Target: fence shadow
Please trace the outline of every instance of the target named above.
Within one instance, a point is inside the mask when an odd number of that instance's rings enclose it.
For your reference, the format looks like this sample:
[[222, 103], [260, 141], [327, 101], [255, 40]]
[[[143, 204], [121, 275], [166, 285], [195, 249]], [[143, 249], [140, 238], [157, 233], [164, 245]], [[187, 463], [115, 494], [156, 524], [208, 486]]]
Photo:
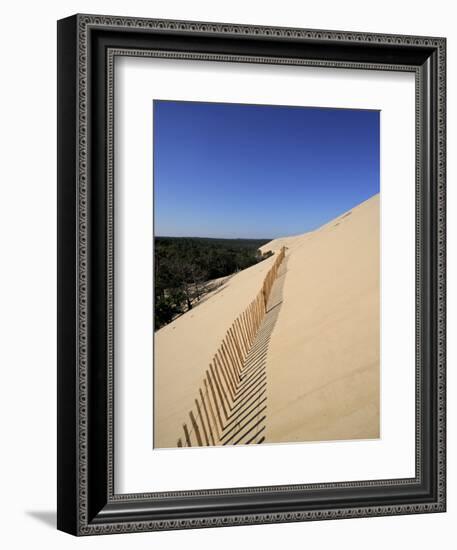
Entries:
[[177, 442], [178, 447], [261, 443], [265, 439], [266, 401], [266, 386], [267, 382], [266, 363], [269, 342], [280, 311], [287, 262], [284, 246], [278, 253], [263, 282], [261, 289], [256, 297], [236, 319], [226, 333], [210, 364], [194, 402], [195, 407], [189, 412], [188, 421], [182, 424], [182, 436]]
[[267, 310], [251, 349], [247, 355], [241, 375], [241, 383], [235, 399], [235, 405], [231, 412], [221, 438], [222, 445], [228, 445], [262, 443], [265, 438], [267, 411], [267, 382], [268, 374], [266, 370], [269, 343], [279, 315], [283, 299], [283, 291], [287, 266], [287, 258], [285, 258], [280, 267], [267, 304]]

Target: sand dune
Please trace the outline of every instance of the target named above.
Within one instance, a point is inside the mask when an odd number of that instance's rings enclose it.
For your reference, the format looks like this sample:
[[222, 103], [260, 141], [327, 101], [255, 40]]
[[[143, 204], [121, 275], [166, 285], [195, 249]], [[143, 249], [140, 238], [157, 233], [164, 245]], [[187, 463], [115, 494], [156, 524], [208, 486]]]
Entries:
[[375, 438], [379, 436], [379, 306], [380, 291], [379, 280], [380, 267], [379, 218], [379, 194], [316, 231], [289, 241], [281, 239], [278, 245], [286, 244], [290, 249], [279, 318], [270, 341], [267, 358], [268, 386], [268, 417], [266, 441], [291, 441]]
[[[379, 293], [380, 254], [379, 231], [379, 194], [314, 231], [291, 237], [279, 238], [261, 248], [278, 252], [283, 246], [287, 247], [285, 260], [274, 287], [267, 309], [268, 325], [262, 335], [262, 368], [266, 374], [266, 408], [262, 441], [275, 442], [369, 438], [379, 437]], [[187, 414], [193, 406], [204, 373], [226, 330], [237, 316], [257, 294], [264, 278], [274, 261], [274, 257], [233, 276], [223, 287], [205, 302], [157, 332], [155, 336], [155, 383], [154, 446], [159, 447], [175, 447]]]
[[203, 303], [156, 332], [154, 342], [154, 447], [176, 447], [176, 442], [181, 435], [182, 425], [194, 404], [194, 400], [197, 396], [197, 391], [205, 372], [227, 329], [238, 315], [258, 293], [266, 274], [273, 263], [275, 257], [271, 257], [266, 260], [236, 274], [222, 287]]

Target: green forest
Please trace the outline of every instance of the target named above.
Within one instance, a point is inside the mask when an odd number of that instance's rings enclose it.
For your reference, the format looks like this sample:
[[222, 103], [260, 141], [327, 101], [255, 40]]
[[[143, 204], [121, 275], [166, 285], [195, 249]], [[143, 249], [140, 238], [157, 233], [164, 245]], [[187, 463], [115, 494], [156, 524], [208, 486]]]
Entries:
[[180, 315], [193, 308], [209, 292], [217, 287], [213, 280], [231, 275], [239, 271], [247, 268], [271, 256], [271, 252], [261, 253], [259, 248], [272, 239], [225, 239], [178, 237], [154, 237], [154, 313], [155, 331], [167, 324]]

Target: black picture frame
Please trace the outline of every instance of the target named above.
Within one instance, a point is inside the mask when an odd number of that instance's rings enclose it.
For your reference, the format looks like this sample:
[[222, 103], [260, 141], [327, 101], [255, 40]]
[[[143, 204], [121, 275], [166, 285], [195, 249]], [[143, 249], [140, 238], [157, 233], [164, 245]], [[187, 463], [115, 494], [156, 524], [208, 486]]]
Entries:
[[[445, 72], [446, 40], [442, 38], [284, 28], [94, 15], [76, 15], [58, 21], [58, 529], [72, 534], [83, 535], [374, 516], [445, 511], [445, 115], [446, 107]], [[127, 50], [137, 55], [232, 61], [411, 71], [416, 79], [416, 474], [415, 478], [284, 486], [274, 486], [151, 494], [115, 495], [113, 485], [113, 393], [112, 350], [113, 342], [112, 147], [113, 58]]]

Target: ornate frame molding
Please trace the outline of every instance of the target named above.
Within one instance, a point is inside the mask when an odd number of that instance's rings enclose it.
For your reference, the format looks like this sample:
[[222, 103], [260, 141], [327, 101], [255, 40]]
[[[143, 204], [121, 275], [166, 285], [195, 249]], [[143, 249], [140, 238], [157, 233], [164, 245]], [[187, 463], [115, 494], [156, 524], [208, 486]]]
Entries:
[[[59, 335], [61, 353], [59, 363], [60, 391], [59, 414], [68, 414], [59, 433], [59, 528], [79, 535], [327, 519], [445, 511], [445, 140], [445, 39], [440, 38], [269, 27], [87, 15], [77, 15], [60, 22], [60, 72], [63, 77], [69, 62], [74, 72], [73, 81], [67, 84], [61, 80], [59, 97], [62, 140], [68, 124], [67, 108], [74, 109], [75, 142], [65, 142], [59, 156], [61, 165], [73, 154], [74, 166], [62, 168], [59, 173], [59, 192], [63, 198], [71, 178], [75, 194], [60, 201], [62, 213], [69, 208], [74, 211], [74, 223], [71, 228], [64, 219], [59, 227], [65, 242], [74, 235], [74, 263], [70, 264], [67, 256], [60, 254], [59, 263], [62, 275], [71, 271], [76, 284], [72, 291], [60, 287], [61, 321], [74, 327], [73, 339]], [[405, 479], [199, 491], [118, 495], [114, 493], [113, 470], [113, 186], [114, 58], [125, 55], [232, 62], [289, 64], [324, 67], [415, 72], [416, 78], [416, 312], [416, 349], [416, 478]], [[94, 161], [91, 143], [95, 138], [91, 124], [97, 106], [94, 101], [94, 51], [102, 46], [94, 44], [93, 31], [110, 31], [114, 36], [156, 33], [170, 37], [202, 36], [273, 40], [282, 44], [345, 45], [354, 52], [375, 46], [430, 52], [432, 67], [417, 63], [393, 63], [262, 55], [207, 53], [159, 48], [139, 48], [104, 44], [103, 54], [106, 58], [105, 90], [106, 94], [106, 159], [105, 166], [106, 188], [106, 250], [106, 305], [106, 481], [100, 491], [91, 488], [91, 435], [94, 425], [89, 413], [92, 357], [90, 353], [92, 313], [91, 308], [91, 264], [94, 245], [91, 181]], [[152, 512], [146, 517], [134, 511], [136, 505], [173, 499], [254, 495], [350, 489], [406, 487], [424, 483], [423, 429], [431, 422], [424, 415], [424, 385], [422, 360], [424, 347], [430, 348], [436, 362], [435, 399], [433, 436], [436, 447], [436, 464], [426, 465], [436, 470], [433, 491], [435, 496], [426, 501], [382, 505], [362, 503], [358, 506], [337, 506], [324, 509], [307, 505], [302, 510], [232, 513], [187, 517], [155, 517]], [[424, 340], [424, 323], [430, 314], [424, 296], [434, 301], [433, 333], [425, 335], [437, 341], [429, 343]], [[436, 288], [424, 289], [423, 263], [436, 262], [434, 273]], [[435, 187], [429, 213], [424, 212], [424, 180], [427, 176]], [[424, 157], [429, 140], [435, 141], [436, 158]], [[74, 395], [76, 409], [70, 415], [62, 402]], [[74, 319], [69, 323], [65, 303], [74, 299]], [[436, 257], [432, 258], [428, 241], [435, 238]], [[74, 442], [69, 450], [69, 436], [62, 433], [71, 426]], [[425, 88], [430, 82], [433, 96], [426, 103]], [[73, 86], [73, 101], [69, 101], [69, 86]], [[74, 450], [74, 462], [68, 463], [69, 453]], [[74, 356], [71, 370], [65, 359]], [[93, 500], [91, 494], [96, 492], [99, 496]]]

